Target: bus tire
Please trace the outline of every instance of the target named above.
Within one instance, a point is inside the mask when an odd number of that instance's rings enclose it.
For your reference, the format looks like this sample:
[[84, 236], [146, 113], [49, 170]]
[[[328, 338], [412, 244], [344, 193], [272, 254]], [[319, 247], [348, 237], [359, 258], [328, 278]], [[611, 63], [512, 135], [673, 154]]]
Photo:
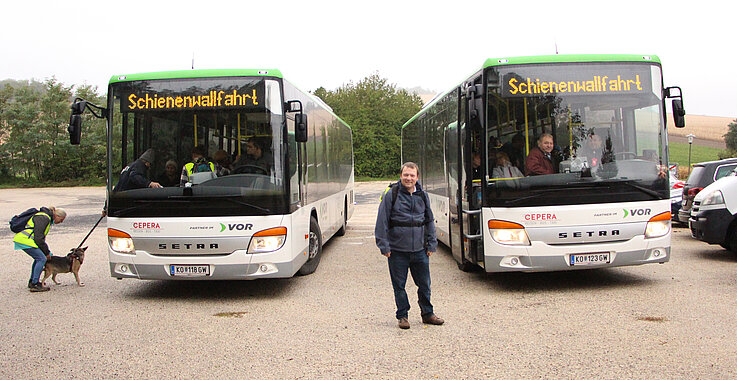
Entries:
[[343, 221], [341, 228], [336, 232], [336, 236], [344, 236], [346, 232], [347, 218], [347, 199], [344, 204], [344, 208]]
[[309, 241], [308, 252], [308, 260], [298, 271], [298, 275], [308, 275], [314, 273], [318, 266], [321, 257], [322, 249], [322, 237], [319, 225], [317, 221], [314, 217], [310, 217], [310, 224]]

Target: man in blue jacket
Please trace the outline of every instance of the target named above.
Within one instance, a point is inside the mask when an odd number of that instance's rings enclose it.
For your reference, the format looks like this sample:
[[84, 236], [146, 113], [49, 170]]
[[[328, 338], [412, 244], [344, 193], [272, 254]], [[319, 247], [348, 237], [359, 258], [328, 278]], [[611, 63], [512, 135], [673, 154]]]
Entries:
[[429, 257], [438, 249], [433, 216], [428, 198], [418, 182], [419, 169], [415, 163], [407, 162], [401, 168], [401, 180], [385, 192], [380, 203], [375, 230], [375, 240], [381, 254], [387, 257], [397, 310], [398, 327], [409, 330], [410, 326], [407, 318], [410, 307], [405, 287], [409, 269], [418, 288], [418, 298], [423, 324], [441, 325], [445, 322], [435, 315], [430, 300], [430, 284]]
[[155, 154], [153, 149], [148, 149], [138, 159], [131, 163], [122, 170], [117, 184], [113, 189], [113, 191], [124, 191], [133, 189], [148, 188], [163, 188], [158, 182], [153, 182], [146, 177], [146, 173], [153, 163]]

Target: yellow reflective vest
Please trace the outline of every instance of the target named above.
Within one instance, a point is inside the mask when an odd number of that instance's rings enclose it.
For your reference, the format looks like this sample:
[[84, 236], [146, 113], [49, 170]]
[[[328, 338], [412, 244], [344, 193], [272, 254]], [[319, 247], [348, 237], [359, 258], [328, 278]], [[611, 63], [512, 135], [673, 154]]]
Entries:
[[[194, 166], [195, 168], [195, 163], [191, 162], [184, 165], [187, 172], [187, 175], [190, 176], [193, 174]], [[216, 171], [215, 168], [214, 164], [211, 162], [207, 162], [208, 165], [209, 163], [210, 171], [214, 172]]]
[[33, 219], [38, 215], [42, 215], [49, 218], [49, 223], [46, 228], [44, 232], [44, 239], [48, 233], [52, 224], [50, 216], [44, 212], [38, 212], [32, 217], [28, 221], [24, 230], [20, 232], [15, 235], [13, 241], [17, 243], [25, 245], [36, 248], [39, 248], [32, 236], [33, 235], [34, 225]]

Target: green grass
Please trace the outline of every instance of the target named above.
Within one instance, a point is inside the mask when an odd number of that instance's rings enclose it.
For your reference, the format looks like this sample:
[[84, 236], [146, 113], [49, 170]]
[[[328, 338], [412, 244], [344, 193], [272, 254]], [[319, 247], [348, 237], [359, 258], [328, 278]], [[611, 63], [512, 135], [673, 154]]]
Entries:
[[[687, 167], [689, 163], [689, 143], [675, 143], [671, 142], [669, 145], [669, 157], [670, 163], [677, 163], [682, 167]], [[691, 151], [691, 164], [708, 161], [718, 160], [719, 149], [692, 144]]]

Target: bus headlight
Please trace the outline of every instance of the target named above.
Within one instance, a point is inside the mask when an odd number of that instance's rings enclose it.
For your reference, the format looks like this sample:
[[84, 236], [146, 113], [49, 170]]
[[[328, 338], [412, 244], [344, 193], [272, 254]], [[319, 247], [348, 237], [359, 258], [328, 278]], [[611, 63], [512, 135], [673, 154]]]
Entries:
[[645, 234], [645, 238], [653, 238], [660, 237], [664, 236], [670, 232], [671, 218], [671, 212], [665, 212], [652, 217], [648, 222], [646, 228]]
[[529, 238], [524, 228], [521, 224], [506, 221], [496, 220], [488, 220], [488, 227], [493, 240], [500, 244], [511, 245], [530, 245]]
[[135, 249], [130, 235], [122, 231], [116, 230], [117, 229], [108, 228], [108, 238], [110, 246], [112, 250], [119, 253], [130, 254], [135, 254]]
[[275, 251], [281, 248], [285, 244], [287, 231], [286, 227], [277, 227], [257, 232], [252, 236], [247, 253], [251, 254], [269, 252]]

